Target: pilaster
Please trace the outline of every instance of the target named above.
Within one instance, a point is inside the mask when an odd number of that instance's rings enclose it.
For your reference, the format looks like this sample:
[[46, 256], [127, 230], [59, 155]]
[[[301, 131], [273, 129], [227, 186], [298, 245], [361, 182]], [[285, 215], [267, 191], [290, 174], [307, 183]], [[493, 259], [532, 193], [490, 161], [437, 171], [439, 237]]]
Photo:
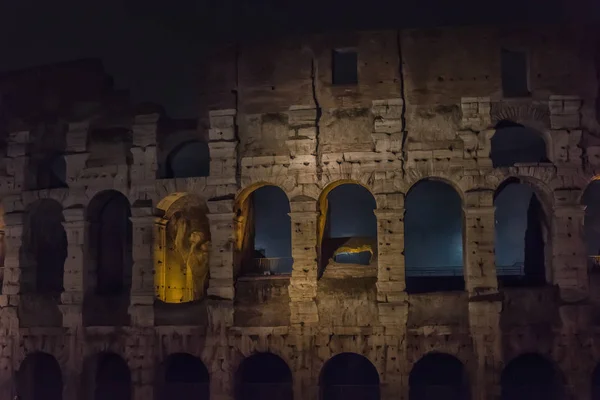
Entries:
[[463, 245], [465, 286], [470, 296], [476, 296], [496, 293], [498, 289], [498, 283], [495, 262], [494, 244], [495, 228], [495, 208], [493, 204], [493, 190], [467, 193], [463, 210], [464, 217], [463, 222], [464, 241]]
[[132, 326], [139, 327], [149, 327], [154, 326], [154, 302], [155, 296], [154, 277], [153, 254], [153, 231], [154, 217], [151, 207], [133, 207], [131, 216], [133, 236], [132, 253], [133, 261], [129, 311]]
[[237, 147], [238, 143], [236, 135], [236, 109], [212, 110], [209, 114], [210, 127], [209, 132], [210, 166], [210, 175], [207, 179], [207, 185], [232, 185], [236, 184], [236, 175], [238, 167]]
[[[157, 113], [138, 115], [134, 118], [134, 122], [132, 128], [132, 137], [133, 141], [131, 149], [132, 161], [130, 168], [131, 185], [137, 189], [138, 193], [151, 192], [154, 188], [156, 176], [156, 172], [158, 168], [157, 155], [157, 140], [158, 122], [161, 116]], [[139, 199], [146, 199], [146, 196], [140, 195]]]
[[73, 209], [65, 209], [63, 213], [65, 220], [63, 224], [67, 237], [68, 248], [67, 255], [64, 266], [63, 283], [64, 290], [61, 294], [61, 302], [60, 309], [63, 316], [63, 326], [73, 328], [82, 326], [83, 317], [82, 312], [84, 288], [84, 255], [83, 250], [85, 234], [85, 229], [84, 208], [75, 208]]
[[317, 323], [319, 319], [318, 311], [315, 301], [317, 293], [317, 276], [318, 272], [317, 259], [317, 227], [318, 221], [317, 202], [311, 199], [304, 201], [292, 201], [290, 214], [291, 226], [292, 256], [294, 260], [290, 284], [288, 289], [290, 298], [290, 324], [312, 324]]
[[84, 121], [82, 122], [78, 122], [70, 123], [66, 135], [66, 145], [64, 158], [66, 165], [66, 183], [71, 187], [76, 186], [80, 174], [85, 168], [86, 162], [89, 156], [87, 146], [89, 131], [89, 121]]
[[583, 223], [585, 214], [584, 207], [580, 205], [566, 205], [553, 208], [552, 239], [552, 264], [553, 283], [558, 285], [562, 300], [568, 302], [576, 302], [588, 297], [588, 284], [587, 257], [584, 236]]

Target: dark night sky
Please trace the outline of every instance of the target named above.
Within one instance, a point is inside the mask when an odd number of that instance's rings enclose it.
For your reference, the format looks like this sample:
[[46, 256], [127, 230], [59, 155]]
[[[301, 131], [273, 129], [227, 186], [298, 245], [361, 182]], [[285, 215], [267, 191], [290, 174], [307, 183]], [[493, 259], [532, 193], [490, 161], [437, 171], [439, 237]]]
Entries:
[[[107, 69], [115, 78], [118, 88], [129, 88], [137, 101], [152, 101], [166, 105], [169, 113], [175, 116], [192, 117], [196, 115], [197, 67], [207, 43], [239, 36], [245, 37], [282, 31], [321, 31], [331, 29], [422, 26], [511, 21], [516, 20], [550, 20], [567, 15], [561, 5], [565, 0], [506, 0], [501, 3], [489, 3], [473, 0], [454, 2], [443, 0], [409, 0], [401, 1], [371, 0], [362, 2], [334, 0], [325, 1], [307, 0], [300, 2], [288, 0], [181, 0], [174, 2], [151, 0], [95, 0], [87, 1], [65, 0], [52, 1], [32, 0], [9, 0], [0, 3], [0, 71], [87, 57], [102, 58]], [[573, 0], [569, 2], [585, 2], [593, 0]]]

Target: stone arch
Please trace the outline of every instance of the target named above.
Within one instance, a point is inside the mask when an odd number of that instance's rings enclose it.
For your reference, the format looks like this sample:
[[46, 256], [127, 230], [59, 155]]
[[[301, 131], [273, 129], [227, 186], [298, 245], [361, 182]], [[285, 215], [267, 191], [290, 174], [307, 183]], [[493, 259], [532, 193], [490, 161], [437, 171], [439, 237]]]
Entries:
[[549, 152], [550, 144], [550, 136], [527, 126], [508, 120], [501, 120], [495, 126], [495, 132], [491, 138], [490, 143], [490, 156], [493, 167], [508, 167], [517, 164], [546, 163], [550, 162]]
[[92, 400], [132, 400], [132, 387], [131, 372], [127, 363], [122, 357], [115, 353], [109, 352], [101, 352], [89, 358], [84, 362], [84, 379], [82, 383], [82, 390], [84, 394], [84, 398]]
[[319, 270], [321, 274], [328, 268], [345, 268], [341, 264], [376, 266], [377, 259], [377, 220], [374, 212], [377, 206], [375, 197], [369, 188], [360, 182], [349, 180], [340, 180], [327, 185], [320, 195], [318, 201], [319, 213], [317, 231], [317, 241], [319, 264]]
[[208, 142], [197, 140], [187, 140], [174, 147], [168, 154], [165, 161], [164, 172], [164, 177], [168, 179], [178, 178], [201, 177], [209, 176], [210, 170], [210, 152]]
[[553, 362], [538, 354], [534, 353], [528, 353], [519, 356], [508, 363], [503, 370], [501, 376], [501, 384], [502, 400], [565, 400], [565, 395], [564, 384], [562, 375]]
[[67, 256], [68, 246], [66, 233], [63, 224], [64, 220], [62, 204], [52, 199], [41, 199], [31, 204], [26, 211], [23, 232], [23, 240], [20, 252], [20, 264], [22, 268], [21, 280], [24, 291], [56, 295], [63, 291], [64, 264]]
[[292, 373], [286, 362], [278, 356], [272, 353], [256, 353], [244, 359], [240, 364], [236, 373], [236, 391], [235, 398], [238, 400], [248, 400], [271, 399], [290, 400], [293, 398]]
[[361, 355], [354, 353], [341, 353], [336, 355], [327, 361], [322, 368], [319, 379], [320, 395], [320, 400], [376, 400], [380, 399], [380, 386], [379, 374], [376, 368], [369, 359]]
[[156, 392], [157, 400], [185, 399], [210, 400], [210, 378], [208, 369], [200, 359], [187, 353], [175, 353], [168, 356], [161, 365], [158, 372]]
[[201, 300], [205, 295], [208, 282], [209, 272], [210, 226], [207, 216], [208, 210], [205, 202], [196, 195], [185, 193], [174, 193], [161, 200], [157, 206], [157, 215], [154, 234], [155, 240], [154, 251], [156, 296], [160, 300], [167, 303], [181, 303]]
[[235, 235], [236, 241], [235, 276], [244, 275], [275, 275], [291, 273], [293, 264], [291, 236], [290, 202], [284, 190], [278, 186], [268, 183], [261, 182], [247, 187], [238, 194], [235, 204]]
[[470, 394], [468, 376], [461, 361], [455, 357], [451, 355], [443, 353], [429, 353], [420, 359], [413, 367], [409, 376], [409, 400], [433, 400], [442, 398], [450, 400], [469, 400]]
[[90, 202], [86, 211], [86, 219], [88, 223], [87, 249], [88, 255], [88, 274], [94, 284], [95, 293], [101, 295], [118, 295], [128, 291], [131, 285], [132, 260], [132, 235], [131, 210], [128, 198], [120, 192], [115, 190], [106, 190], [95, 195]]
[[56, 359], [51, 354], [40, 352], [36, 352], [27, 355], [21, 364], [16, 374], [16, 389], [17, 395], [20, 400], [62, 400], [63, 384], [62, 374], [60, 366]]
[[551, 281], [551, 270], [549, 266], [550, 254], [548, 249], [551, 238], [551, 232], [547, 215], [535, 189], [530, 185], [516, 178], [508, 178], [496, 190], [494, 198], [495, 212], [495, 261], [499, 284], [503, 286], [539, 286]]
[[404, 251], [406, 274], [406, 290], [410, 292], [425, 292], [455, 290], [464, 290], [463, 225], [464, 218], [461, 197], [451, 184], [441, 180], [423, 179], [411, 187], [406, 196], [405, 203], [404, 232]]

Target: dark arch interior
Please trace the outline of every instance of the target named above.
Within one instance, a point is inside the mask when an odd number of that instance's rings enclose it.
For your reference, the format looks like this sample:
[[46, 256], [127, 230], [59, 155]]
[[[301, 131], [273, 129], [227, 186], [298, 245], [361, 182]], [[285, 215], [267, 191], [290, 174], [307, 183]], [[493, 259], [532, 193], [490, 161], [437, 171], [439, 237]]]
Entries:
[[252, 233], [253, 252], [250, 273], [286, 274], [291, 273], [293, 261], [292, 256], [290, 206], [288, 198], [284, 191], [276, 186], [268, 185], [259, 188], [252, 193], [247, 201], [253, 215], [253, 226], [248, 229], [253, 229]]
[[552, 363], [541, 356], [536, 354], [525, 354], [514, 359], [507, 365], [502, 373], [501, 379], [502, 393], [502, 400], [563, 400], [564, 393], [561, 378]]
[[96, 293], [100, 295], [117, 295], [123, 293], [130, 283], [132, 260], [132, 234], [131, 211], [128, 199], [122, 193], [110, 190], [99, 194], [93, 198], [88, 209], [88, 219], [90, 223], [89, 249], [92, 262], [96, 268]]
[[585, 211], [584, 227], [586, 248], [588, 256], [600, 256], [600, 181], [597, 180], [590, 183], [583, 194], [582, 203], [586, 206]]
[[17, 375], [17, 394], [21, 400], [61, 400], [63, 388], [61, 368], [54, 357], [45, 353], [35, 353], [27, 356], [22, 363]]
[[63, 156], [59, 154], [55, 154], [39, 161], [37, 168], [37, 181], [36, 183], [37, 189], [41, 189], [62, 188], [67, 187], [66, 178], [66, 162]]
[[456, 290], [464, 290], [463, 263], [463, 215], [461, 198], [454, 188], [444, 182], [432, 180], [423, 180], [414, 185], [406, 196], [405, 207], [404, 249], [406, 272], [406, 291], [413, 293]]
[[600, 364], [598, 365], [597, 365], [592, 374], [591, 381], [591, 400], [600, 400]]
[[24, 279], [26, 284], [30, 285], [30, 289], [40, 293], [56, 294], [62, 292], [63, 286], [64, 265], [67, 255], [68, 244], [65, 230], [62, 224], [64, 220], [61, 204], [53, 200], [45, 199], [37, 202], [29, 209], [24, 230], [24, 240], [20, 256], [21, 265], [26, 265], [28, 277]]
[[425, 356], [414, 365], [409, 377], [409, 400], [434, 400], [438, 399], [457, 400], [465, 400], [469, 399], [469, 386], [466, 377], [463, 365], [460, 361], [451, 355], [439, 353], [433, 353]]
[[539, 133], [529, 128], [507, 121], [500, 121], [496, 127], [496, 132], [491, 140], [491, 150], [490, 157], [494, 167], [505, 167], [512, 166], [518, 163], [537, 163], [548, 162], [547, 155], [546, 145], [544, 140]]
[[499, 284], [503, 286], [537, 286], [545, 284], [546, 280], [545, 267], [544, 214], [541, 204], [531, 187], [516, 180], [509, 180], [498, 189], [495, 201], [495, 248], [496, 266]]
[[163, 372], [162, 387], [159, 393], [159, 400], [184, 399], [188, 399], [209, 400], [209, 374], [207, 369], [200, 359], [189, 354], [172, 354], [168, 357], [163, 366]]
[[[343, 246], [356, 247], [362, 244], [368, 244], [376, 247], [377, 229], [377, 221], [374, 212], [376, 205], [375, 199], [369, 190], [359, 184], [343, 184], [331, 190], [327, 195], [327, 212], [321, 252], [322, 268], [324, 268], [332, 257], [336, 263], [369, 265], [372, 259], [370, 252], [356, 253], [344, 253], [334, 256], [337, 249]], [[377, 254], [377, 249], [373, 247], [373, 253]]]
[[320, 382], [323, 400], [377, 400], [380, 398], [379, 377], [377, 370], [369, 360], [363, 356], [353, 353], [343, 353], [337, 355], [332, 358], [325, 364], [321, 373]]
[[241, 400], [280, 399], [292, 399], [293, 395], [292, 386], [292, 374], [286, 362], [279, 357], [271, 353], [257, 353], [243, 360], [238, 369], [236, 379], [237, 384], [236, 399]]
[[208, 143], [200, 141], [187, 141], [175, 147], [167, 157], [166, 164], [166, 178], [171, 178], [205, 177], [209, 176], [210, 168], [210, 153]]
[[118, 355], [111, 353], [105, 353], [98, 356], [95, 378], [94, 396], [94, 400], [131, 400], [132, 396], [131, 376], [129, 368], [126, 362]]

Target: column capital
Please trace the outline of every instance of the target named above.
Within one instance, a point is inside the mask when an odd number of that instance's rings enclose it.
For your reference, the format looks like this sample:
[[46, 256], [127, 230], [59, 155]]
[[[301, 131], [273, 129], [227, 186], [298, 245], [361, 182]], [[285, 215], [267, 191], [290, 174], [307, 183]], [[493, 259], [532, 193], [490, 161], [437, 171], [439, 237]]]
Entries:
[[397, 208], [395, 209], [376, 209], [375, 208], [374, 213], [377, 219], [395, 218], [400, 216], [400, 217], [404, 216], [405, 212], [405, 208]]
[[495, 206], [477, 206], [479, 207], [471, 206], [465, 206], [467, 207], [463, 207], [463, 212], [467, 215], [487, 215], [492, 214], [492, 216], [495, 212], [496, 208]]

